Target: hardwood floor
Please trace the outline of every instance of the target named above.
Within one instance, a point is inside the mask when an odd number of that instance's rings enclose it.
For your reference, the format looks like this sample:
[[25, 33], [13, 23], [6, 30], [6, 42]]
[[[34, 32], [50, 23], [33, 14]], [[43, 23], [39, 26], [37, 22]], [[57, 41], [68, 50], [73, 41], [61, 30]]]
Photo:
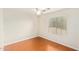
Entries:
[[5, 51], [76, 51], [74, 49], [64, 46], [54, 42], [48, 40], [40, 37], [35, 37], [37, 38], [31, 38], [33, 39], [26, 40], [13, 44], [6, 46], [4, 48]]

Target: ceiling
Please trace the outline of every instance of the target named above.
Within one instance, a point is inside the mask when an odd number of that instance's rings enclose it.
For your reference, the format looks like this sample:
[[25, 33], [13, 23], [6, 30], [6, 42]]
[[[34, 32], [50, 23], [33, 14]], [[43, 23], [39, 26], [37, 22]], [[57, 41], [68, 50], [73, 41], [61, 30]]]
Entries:
[[33, 14], [40, 15], [45, 14], [50, 12], [54, 12], [62, 9], [64, 8], [5, 8], [8, 10], [18, 11], [17, 12], [19, 11], [23, 13], [24, 11], [24, 13]]
[[54, 12], [62, 9], [64, 8], [34, 8], [34, 12], [38, 15], [45, 14], [45, 13]]

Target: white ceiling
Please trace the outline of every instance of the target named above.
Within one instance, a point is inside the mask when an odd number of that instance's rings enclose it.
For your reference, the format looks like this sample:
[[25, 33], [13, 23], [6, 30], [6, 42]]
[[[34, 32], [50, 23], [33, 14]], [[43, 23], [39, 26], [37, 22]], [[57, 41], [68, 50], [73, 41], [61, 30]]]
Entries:
[[[48, 8], [50, 9], [44, 8], [38, 8], [38, 10], [37, 11], [33, 11], [38, 15], [39, 15], [51, 12], [55, 12], [64, 8]], [[35, 9], [34, 7], [33, 10]], [[44, 12], [44, 10], [45, 10], [45, 11]]]
[[62, 9], [64, 8], [51, 8], [51, 9], [46, 12], [46, 13], [50, 12], [54, 12]]
[[[39, 15], [39, 14], [36, 14], [38, 13], [34, 10], [37, 8], [7, 8], [10, 10], [16, 10], [18, 13], [18, 11], [26, 13], [34, 14]], [[43, 14], [51, 12], [55, 12], [64, 8], [50, 8], [44, 12], [41, 13]], [[47, 8], [45, 8], [39, 8], [39, 10], [43, 10]], [[38, 12], [40, 13], [40, 11]]]

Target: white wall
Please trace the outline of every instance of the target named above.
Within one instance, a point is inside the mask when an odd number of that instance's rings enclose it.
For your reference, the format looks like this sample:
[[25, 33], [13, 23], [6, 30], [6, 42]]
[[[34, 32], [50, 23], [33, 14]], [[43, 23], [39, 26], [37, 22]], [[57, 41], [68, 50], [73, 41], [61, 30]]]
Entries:
[[37, 19], [36, 15], [32, 12], [32, 9], [26, 8], [22, 9], [24, 8], [20, 9], [21, 8], [12, 8], [14, 9], [10, 8], [5, 9], [7, 8], [3, 9], [4, 13], [4, 26], [5, 38], [5, 42], [4, 40], [5, 45], [14, 43], [15, 42], [16, 42], [27, 39], [34, 37], [37, 35]]
[[[66, 46], [68, 46], [75, 49], [79, 50], [79, 9], [75, 9], [71, 8], [73, 9], [64, 9], [54, 12], [49, 13], [42, 15], [41, 14], [40, 21], [40, 36], [45, 38], [49, 38], [47, 39], [57, 42]], [[55, 16], [62, 16], [66, 18], [68, 23], [67, 26], [67, 35], [63, 37], [61, 37], [57, 35], [49, 33], [48, 30], [49, 19], [53, 17], [57, 17]]]
[[[26, 8], [18, 9], [19, 8], [15, 9], [17, 8], [10, 9], [6, 8], [8, 9], [3, 9], [4, 13], [4, 26], [5, 38], [4, 43], [5, 45], [14, 43], [15, 42], [21, 41], [26, 39], [38, 36], [38, 35], [45, 38], [49, 38], [48, 39], [59, 43], [65, 45], [76, 49], [79, 50], [79, 25], [78, 27], [79, 23], [79, 9], [63, 9], [56, 12], [57, 11], [53, 12], [50, 12], [40, 16], [39, 15], [37, 19], [37, 17], [33, 12], [31, 9], [24, 9]], [[67, 25], [67, 29], [68, 27], [67, 32], [68, 32], [66, 36], [62, 37], [49, 33], [48, 30], [49, 19], [52, 17], [56, 17], [57, 16], [64, 16], [67, 20], [68, 24]], [[1, 15], [0, 13], [0, 17], [3, 17]], [[3, 30], [1, 27], [0, 30], [1, 28], [3, 32]], [[1, 40], [0, 43], [1, 45]], [[0, 11], [1, 13], [1, 9]], [[0, 20], [1, 21], [2, 18]]]
[[3, 35], [4, 37], [3, 33], [4, 35], [3, 30], [3, 10], [4, 9], [0, 8], [0, 46], [1, 50], [0, 48], [1, 51], [3, 47], [3, 42], [4, 40], [3, 37], [4, 39]]

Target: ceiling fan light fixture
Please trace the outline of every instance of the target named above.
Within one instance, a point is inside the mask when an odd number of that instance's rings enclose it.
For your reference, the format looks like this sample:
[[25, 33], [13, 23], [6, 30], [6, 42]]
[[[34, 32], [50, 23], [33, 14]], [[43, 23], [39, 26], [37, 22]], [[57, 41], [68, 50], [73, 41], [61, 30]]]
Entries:
[[39, 15], [43, 14], [43, 13], [48, 11], [50, 8], [35, 8], [35, 11], [37, 15]]

